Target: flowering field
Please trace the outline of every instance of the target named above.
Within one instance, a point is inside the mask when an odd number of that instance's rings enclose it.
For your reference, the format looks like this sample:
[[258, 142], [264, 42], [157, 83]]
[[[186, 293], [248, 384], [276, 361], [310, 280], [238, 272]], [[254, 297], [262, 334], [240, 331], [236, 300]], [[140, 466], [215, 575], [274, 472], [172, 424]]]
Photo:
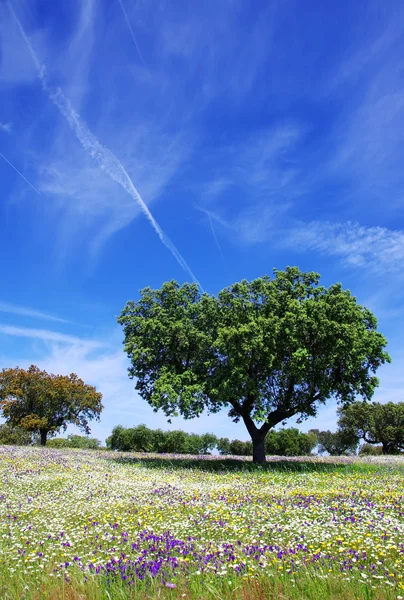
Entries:
[[257, 469], [246, 463], [226, 468], [223, 462], [207, 461], [181, 464], [172, 460], [148, 461], [136, 460], [136, 456], [114, 453], [6, 447], [0, 447], [0, 598], [178, 598], [275, 598], [281, 589], [284, 598], [404, 598], [404, 464], [401, 458], [369, 462], [347, 459], [339, 461], [273, 462], [267, 470]]

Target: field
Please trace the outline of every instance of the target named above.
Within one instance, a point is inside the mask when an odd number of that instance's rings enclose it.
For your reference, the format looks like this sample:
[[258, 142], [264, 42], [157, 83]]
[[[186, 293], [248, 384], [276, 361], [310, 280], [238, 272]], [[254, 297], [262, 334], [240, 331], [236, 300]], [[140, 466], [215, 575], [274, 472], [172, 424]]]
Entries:
[[0, 599], [39, 600], [43, 598], [72, 600], [142, 598], [237, 598], [248, 600], [268, 598], [374, 600], [404, 598], [404, 459], [311, 459], [271, 460], [265, 470], [245, 461], [168, 457], [162, 458], [116, 453], [30, 448], [0, 447]]

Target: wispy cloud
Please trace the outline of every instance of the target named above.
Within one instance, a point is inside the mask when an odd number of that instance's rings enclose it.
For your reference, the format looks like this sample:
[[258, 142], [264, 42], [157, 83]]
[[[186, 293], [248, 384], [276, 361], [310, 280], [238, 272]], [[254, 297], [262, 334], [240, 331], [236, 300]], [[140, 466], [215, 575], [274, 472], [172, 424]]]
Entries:
[[1, 302], [0, 303], [0, 312], [17, 315], [25, 316], [33, 318], [52, 321], [57, 322], [66, 323], [70, 323], [70, 321], [37, 310], [32, 308]]
[[392, 230], [381, 227], [368, 227], [352, 222], [342, 223], [320, 222], [315, 221], [310, 223], [302, 223], [298, 226], [282, 233], [282, 239], [280, 243], [304, 251], [312, 251], [339, 258], [347, 265], [354, 267], [368, 268], [374, 272], [380, 272], [401, 273], [404, 260], [404, 232], [399, 230]]
[[73, 344], [84, 348], [88, 350], [102, 347], [104, 344], [98, 341], [85, 339], [70, 335], [48, 330], [31, 328], [10, 326], [11, 325], [0, 324], [0, 334], [12, 336], [21, 337], [40, 340], [46, 342], [52, 342], [64, 344]]
[[[354, 211], [366, 207], [368, 213], [383, 214], [385, 221], [401, 208], [404, 188], [404, 176], [402, 166], [404, 158], [404, 94], [402, 76], [404, 65], [401, 52], [403, 7], [399, 5], [394, 5], [397, 10], [386, 11], [380, 18], [371, 20], [368, 26], [364, 25], [355, 41], [348, 47], [336, 70], [331, 72], [329, 84], [325, 89], [327, 98], [338, 103], [339, 110], [333, 127], [327, 135], [323, 163], [321, 170], [323, 177], [330, 182], [343, 182], [345, 192], [340, 204], [344, 209], [347, 218], [358, 218]], [[391, 209], [388, 216], [384, 210], [386, 197]]]
[[[83, 236], [90, 249], [91, 255], [94, 259], [106, 241], [114, 234], [131, 223], [141, 212], [140, 206], [129, 197], [124, 189], [97, 166], [91, 157], [85, 155], [71, 134], [70, 129], [64, 128], [58, 135], [49, 153], [44, 156], [40, 169], [38, 186], [41, 192], [49, 201], [46, 206], [47, 215], [52, 212], [60, 230], [58, 241], [63, 253], [68, 252], [72, 241], [76, 244], [78, 223], [87, 230]], [[136, 173], [141, 185], [142, 197], [147, 197], [149, 205], [164, 196], [164, 189], [176, 172], [187, 153], [187, 141], [180, 138], [173, 144], [169, 135], [164, 133], [154, 124], [141, 125], [135, 124], [129, 131], [124, 128], [116, 132], [113, 139], [114, 145], [122, 150], [125, 163], [132, 172]]]
[[10, 122], [4, 123], [0, 122], [0, 131], [2, 131], [6, 133], [10, 133], [12, 128], [12, 123]]
[[43, 89], [65, 119], [81, 144], [84, 150], [90, 155], [103, 171], [123, 188], [139, 206], [141, 210], [148, 220], [161, 241], [169, 250], [180, 265], [201, 288], [201, 285], [181, 254], [157, 222], [136, 188], [127, 171], [113, 152], [101, 144], [75, 110], [60, 88], [56, 88], [49, 84], [46, 74], [46, 67], [41, 62], [35, 52], [10, 2], [7, 3], [35, 65]]
[[210, 199], [223, 198], [226, 192], [237, 190], [241, 190], [246, 202], [252, 197], [259, 200], [264, 196], [267, 202], [275, 198], [278, 204], [282, 198], [298, 195], [301, 191], [299, 179], [300, 169], [297, 154], [304, 138], [305, 127], [297, 123], [285, 121], [275, 124], [271, 127], [259, 130], [250, 135], [240, 143], [222, 147], [210, 153], [210, 169], [213, 176], [204, 189]]
[[41, 195], [39, 191], [36, 188], [11, 162], [1, 153], [0, 152], [0, 156], [21, 178], [39, 195]]
[[[305, 127], [294, 122], [281, 122], [263, 130], [257, 131], [239, 144], [222, 148], [212, 153], [214, 163], [211, 167], [212, 179], [201, 185], [206, 206], [198, 208], [209, 216], [208, 225], [212, 232], [213, 223], [219, 227], [213, 232], [218, 244], [218, 233], [230, 238], [234, 242], [246, 245], [255, 244], [267, 240], [274, 228], [279, 228], [279, 219], [287, 214], [294, 202], [307, 191], [306, 175], [302, 171], [302, 161], [298, 159], [298, 153], [304, 139]], [[236, 202], [238, 210], [233, 210]]]

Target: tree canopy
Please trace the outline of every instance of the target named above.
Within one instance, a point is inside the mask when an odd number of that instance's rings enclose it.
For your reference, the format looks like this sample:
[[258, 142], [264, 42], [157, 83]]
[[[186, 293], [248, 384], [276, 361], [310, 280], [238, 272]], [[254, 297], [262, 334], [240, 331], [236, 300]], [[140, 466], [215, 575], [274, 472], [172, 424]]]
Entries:
[[41, 445], [45, 445], [49, 435], [54, 435], [61, 430], [66, 430], [68, 424], [76, 425], [87, 434], [91, 432], [88, 423], [92, 418], [98, 420], [103, 407], [101, 402], [102, 396], [93, 386], [86, 384], [74, 373], [67, 376], [49, 374], [32, 365], [26, 370], [19, 368], [3, 369], [0, 373], [0, 409], [8, 425], [19, 428], [32, 433], [39, 433]]
[[339, 429], [335, 432], [331, 432], [330, 430], [324, 431], [314, 430], [310, 431], [317, 437], [318, 447], [318, 452], [321, 454], [327, 453], [332, 456], [349, 455], [355, 454], [359, 443], [359, 439], [355, 431], [351, 430], [347, 431], [343, 431]]
[[347, 434], [352, 434], [363, 440], [368, 444], [381, 444], [382, 448], [383, 454], [394, 454], [404, 451], [404, 402], [398, 403], [389, 402], [385, 404], [374, 402], [370, 403], [356, 402], [348, 406], [339, 408], [339, 417], [338, 424], [341, 431]]
[[213, 434], [207, 433], [200, 435], [179, 430], [165, 431], [158, 429], [152, 430], [142, 424], [135, 427], [128, 428], [118, 425], [113, 428], [111, 436], [107, 438], [106, 443], [107, 447], [114, 450], [127, 451], [184, 454], [207, 454], [215, 447], [217, 440]]
[[283, 271], [274, 270], [274, 278], [267, 276], [249, 282], [244, 280], [222, 290], [216, 295], [201, 294], [196, 284], [179, 285], [176, 281], [167, 282], [158, 290], [147, 288], [141, 291], [139, 300], [128, 302], [117, 321], [123, 326], [125, 350], [131, 362], [128, 375], [136, 380], [136, 390], [155, 410], [162, 409], [169, 418], [180, 414], [187, 419], [198, 416], [205, 410], [214, 414], [227, 407], [233, 421], [243, 420], [252, 439], [254, 462], [265, 463], [265, 437], [269, 430], [279, 423], [295, 415], [302, 419], [316, 414], [318, 406], [333, 397], [346, 404], [353, 402], [358, 395], [370, 400], [378, 381], [375, 374], [378, 367], [390, 359], [385, 351], [386, 340], [377, 330], [377, 320], [369, 310], [359, 305], [349, 291], [336, 284], [327, 288], [319, 285], [319, 274], [305, 273], [293, 266]]

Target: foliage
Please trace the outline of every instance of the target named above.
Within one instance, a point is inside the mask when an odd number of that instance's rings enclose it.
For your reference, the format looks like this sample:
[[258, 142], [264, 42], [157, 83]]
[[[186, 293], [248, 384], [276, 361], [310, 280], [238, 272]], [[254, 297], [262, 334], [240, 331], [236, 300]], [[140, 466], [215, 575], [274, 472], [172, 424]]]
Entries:
[[25, 430], [21, 428], [16, 427], [12, 427], [7, 424], [0, 424], [0, 445], [7, 445], [26, 446], [33, 445], [36, 441], [35, 437], [32, 433]]
[[90, 449], [95, 450], [99, 448], [101, 444], [99, 440], [95, 438], [91, 438], [87, 436], [83, 436], [71, 434], [66, 437], [68, 438], [55, 438], [48, 441], [47, 446], [55, 448], [69, 448]]
[[216, 445], [218, 452], [222, 455], [229, 455], [230, 453], [230, 442], [229, 438], [219, 438]]
[[230, 442], [229, 451], [229, 455], [240, 456], [248, 456], [252, 455], [252, 445], [251, 441], [242, 441], [235, 439]]
[[13, 427], [18, 427], [32, 433], [39, 433], [41, 445], [46, 445], [47, 437], [55, 435], [58, 431], [66, 429], [69, 423], [77, 426], [86, 433], [90, 432], [88, 421], [94, 418], [98, 420], [103, 407], [101, 403], [102, 395], [92, 386], [86, 384], [74, 373], [68, 376], [48, 374], [32, 364], [28, 370], [17, 368], [3, 369], [0, 373], [0, 408], [7, 423]]
[[338, 422], [340, 430], [348, 433], [352, 432], [368, 444], [382, 444], [382, 449], [384, 454], [394, 454], [404, 451], [404, 402], [398, 403], [389, 402], [384, 404], [374, 402], [369, 404], [362, 402], [356, 402], [351, 405], [339, 408], [339, 420]]
[[362, 456], [379, 456], [384, 453], [383, 452], [382, 446], [365, 443], [360, 446], [359, 451], [359, 455]]
[[355, 454], [358, 446], [359, 439], [354, 431], [342, 431], [339, 429], [335, 432], [328, 431], [310, 430], [317, 437], [318, 443], [318, 450], [319, 454], [327, 453], [332, 456], [349, 455]]
[[153, 430], [148, 428], [144, 424], [131, 428], [126, 428], [120, 425], [114, 427], [111, 435], [106, 441], [107, 447], [114, 450], [128, 451], [166, 453], [185, 454], [208, 454], [216, 445], [217, 440], [215, 435], [209, 433], [201, 435], [194, 434], [190, 434], [180, 430], [164, 431], [160, 429]]
[[285, 428], [278, 431], [272, 431], [267, 435], [265, 443], [266, 454], [270, 455], [289, 456], [298, 456], [309, 455], [316, 445], [317, 443], [317, 437], [313, 432], [309, 433], [303, 433], [295, 428]]
[[[300, 456], [309, 455], [317, 443], [317, 438], [314, 432], [304, 433], [295, 428], [288, 428], [277, 431], [271, 431], [267, 436], [265, 442], [265, 451], [267, 455], [290, 456]], [[221, 438], [217, 440], [217, 448], [220, 454], [225, 455], [230, 455], [247, 456], [252, 455], [252, 445], [250, 441], [246, 442], [235, 440], [230, 441], [228, 438]]]
[[[253, 452], [251, 441], [242, 441], [237, 439], [219, 438], [210, 433], [200, 435], [179, 430], [167, 431], [149, 429], [144, 424], [129, 429], [119, 425], [113, 428], [111, 436], [106, 440], [107, 448], [122, 451], [187, 454], [208, 454], [216, 447], [220, 455], [251, 456]], [[310, 454], [317, 442], [316, 436], [312, 432], [305, 434], [294, 428], [271, 432], [267, 437], [266, 444], [266, 453], [271, 455], [288, 456], [301, 456]]]
[[229, 408], [229, 416], [235, 421], [243, 420], [253, 441], [255, 462], [265, 462], [264, 438], [271, 428], [296, 414], [302, 419], [316, 414], [318, 406], [333, 397], [346, 404], [353, 402], [358, 395], [370, 400], [378, 381], [374, 374], [378, 367], [390, 359], [384, 349], [387, 340], [377, 331], [377, 320], [369, 310], [357, 304], [356, 299], [338, 283], [327, 288], [319, 286], [319, 275], [315, 273], [301, 273], [297, 267], [289, 267], [284, 271], [274, 270], [274, 278], [266, 276], [250, 282], [244, 280], [224, 289], [216, 296], [200, 293], [197, 284], [180, 285], [173, 281], [164, 284], [160, 290], [143, 289], [139, 301], [128, 302], [117, 321], [123, 326], [125, 350], [131, 362], [129, 376], [136, 379], [136, 390], [155, 410], [162, 409], [168, 417], [180, 414], [187, 418], [198, 416], [206, 409], [213, 414], [225, 407]]

